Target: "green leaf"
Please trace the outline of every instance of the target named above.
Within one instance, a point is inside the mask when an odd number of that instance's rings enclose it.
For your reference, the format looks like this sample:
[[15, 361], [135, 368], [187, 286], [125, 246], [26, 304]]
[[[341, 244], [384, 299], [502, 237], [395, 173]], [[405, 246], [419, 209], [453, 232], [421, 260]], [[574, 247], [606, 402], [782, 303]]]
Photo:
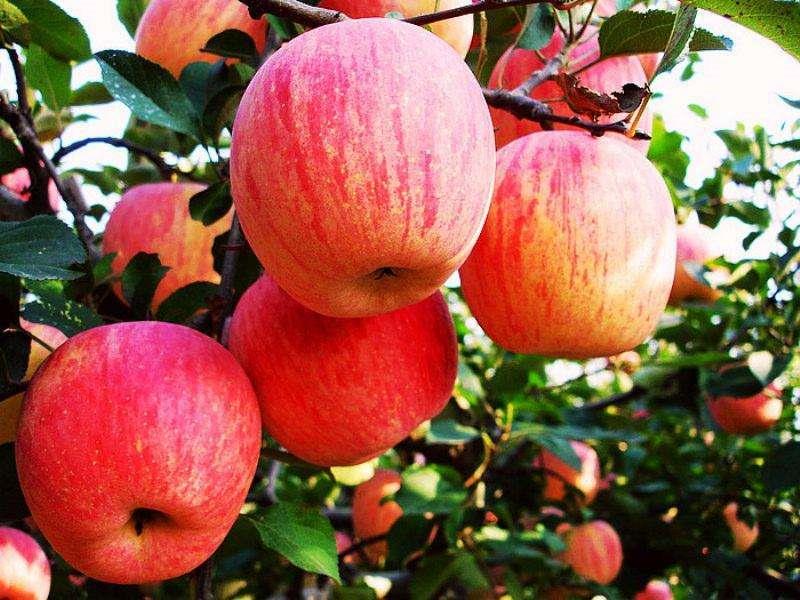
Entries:
[[0, 135], [0, 176], [9, 173], [23, 166], [23, 157], [16, 143]]
[[108, 103], [113, 101], [114, 99], [103, 84], [100, 82], [88, 82], [72, 92], [69, 102], [69, 106], [78, 106], [95, 105]]
[[258, 51], [255, 43], [251, 37], [245, 32], [235, 29], [228, 29], [213, 36], [200, 51], [213, 54], [222, 57], [239, 59], [257, 64], [259, 57]]
[[178, 323], [185, 323], [200, 310], [207, 307], [209, 302], [214, 296], [219, 288], [217, 284], [197, 281], [178, 289], [160, 304], [156, 316], [157, 320]]
[[236, 85], [225, 88], [216, 93], [209, 101], [203, 113], [203, 123], [204, 129], [214, 140], [218, 137], [223, 128], [232, 124], [242, 96], [245, 90], [245, 86]]
[[759, 360], [761, 368], [756, 370], [755, 360], [747, 364], [730, 368], [723, 371], [707, 371], [702, 373], [700, 383], [705, 393], [712, 397], [729, 396], [744, 398], [757, 394], [782, 373], [790, 362], [791, 356], [772, 356], [767, 353], [762, 353], [768, 358], [766, 362]]
[[560, 460], [572, 468], [576, 470], [580, 471], [581, 467], [581, 461], [572, 447], [569, 440], [563, 438], [550, 435], [540, 435], [536, 441], [545, 449], [554, 455]]
[[438, 514], [450, 512], [461, 504], [467, 497], [467, 492], [464, 487], [458, 472], [449, 467], [438, 465], [422, 466], [414, 465], [405, 470], [402, 475], [402, 484], [394, 499], [402, 507], [405, 515], [420, 515], [428, 512]]
[[421, 515], [402, 515], [392, 526], [387, 536], [388, 553], [387, 560], [387, 565], [401, 567], [406, 559], [414, 552], [423, 548], [428, 541], [434, 523], [430, 520]]
[[86, 305], [67, 299], [63, 294], [44, 285], [38, 285], [28, 282], [25, 286], [39, 298], [35, 301], [28, 303], [24, 306], [23, 316], [27, 321], [46, 324], [55, 327], [69, 337], [91, 328], [103, 325], [103, 321], [97, 313]]
[[328, 520], [317, 511], [286, 502], [279, 502], [254, 518], [250, 519], [265, 546], [281, 554], [296, 566], [308, 572], [326, 575], [340, 583], [337, 554], [333, 527]]
[[706, 109], [698, 104], [690, 103], [688, 107], [694, 114], [703, 119], [708, 119], [708, 113]]
[[117, 0], [117, 13], [120, 21], [124, 26], [131, 37], [134, 37], [140, 20], [148, 4], [149, 0]]
[[478, 438], [481, 434], [475, 428], [463, 425], [451, 419], [439, 419], [432, 422], [430, 429], [426, 436], [426, 441], [431, 444], [445, 444], [454, 445], [463, 444]]
[[8, 0], [0, 0], [0, 27], [6, 30], [11, 30], [27, 24], [28, 20], [23, 12]]
[[748, 28], [776, 43], [797, 59], [800, 59], [800, 2], [794, 1], [766, 0], [686, 0], [685, 4], [710, 11], [723, 16], [733, 22]]
[[410, 596], [412, 600], [427, 600], [437, 597], [437, 593], [443, 585], [452, 580], [458, 580], [467, 590], [488, 589], [490, 584], [486, 577], [482, 572], [474, 556], [466, 551], [461, 550], [453, 553], [429, 556], [424, 559], [415, 573], [410, 585]]
[[232, 205], [232, 198], [230, 192], [230, 184], [227, 182], [218, 182], [203, 190], [194, 195], [190, 200], [189, 205], [189, 209], [192, 219], [199, 221], [208, 226], [218, 221], [228, 213]]
[[64, 223], [50, 215], [39, 215], [27, 221], [0, 223], [0, 271], [30, 279], [74, 279], [82, 274], [68, 269], [71, 265], [84, 262], [86, 258], [84, 249], [74, 232]]
[[270, 14], [266, 15], [269, 24], [269, 28], [275, 31], [280, 40], [287, 41], [298, 35], [300, 32], [295, 24], [289, 20]]
[[794, 108], [799, 109], [800, 109], [800, 99], [796, 100], [794, 100], [787, 98], [783, 96], [779, 96], [785, 103]]
[[28, 84], [41, 92], [44, 103], [54, 111], [59, 111], [69, 104], [71, 96], [71, 81], [72, 69], [68, 63], [55, 59], [36, 44], [31, 44], [26, 53], [25, 72]]
[[198, 133], [194, 107], [182, 88], [170, 73], [158, 65], [132, 53], [114, 50], [99, 51], [95, 56], [101, 68], [104, 84], [113, 97], [129, 107], [135, 116], [145, 121], [197, 137]]
[[162, 265], [157, 254], [150, 254], [143, 252], [139, 252], [129, 261], [122, 274], [122, 285], [123, 295], [130, 306], [134, 315], [143, 319], [147, 314], [156, 289], [158, 285], [170, 268]]
[[551, 39], [555, 28], [555, 19], [551, 7], [546, 4], [536, 4], [527, 7], [526, 18], [522, 31], [517, 41], [516, 46], [521, 49], [536, 50], [543, 48]]
[[72, 17], [50, 0], [11, 0], [25, 15], [28, 21], [27, 28], [30, 41], [42, 47], [45, 51], [56, 59], [81, 62], [92, 57], [89, 39], [83, 27], [78, 20]]
[[766, 457], [762, 471], [762, 476], [764, 484], [769, 492], [774, 493], [795, 487], [800, 486], [800, 442], [792, 441], [775, 449], [770, 455]]
[[697, 9], [682, 4], [678, 9], [676, 14], [669, 38], [664, 50], [664, 54], [660, 63], [656, 70], [655, 75], [668, 71], [676, 64], [680, 61], [686, 51], [688, 43], [693, 34], [695, 21], [697, 14]]
[[7, 522], [26, 518], [30, 513], [21, 490], [16, 468], [14, 444], [8, 443], [0, 445], [0, 488], [3, 492], [0, 496], [0, 522]]

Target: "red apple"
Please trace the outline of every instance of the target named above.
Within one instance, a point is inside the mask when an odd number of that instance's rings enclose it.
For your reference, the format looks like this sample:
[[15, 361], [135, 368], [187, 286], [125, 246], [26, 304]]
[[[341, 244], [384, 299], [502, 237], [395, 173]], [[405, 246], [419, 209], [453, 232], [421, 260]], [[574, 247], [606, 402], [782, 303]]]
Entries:
[[[319, 5], [324, 8], [340, 11], [353, 18], [383, 17], [390, 13], [400, 13], [406, 18], [453, 9], [471, 4], [470, 0], [322, 0]], [[462, 16], [429, 24], [429, 30], [447, 42], [462, 58], [466, 56], [473, 36], [473, 15]]]
[[655, 580], [649, 582], [643, 591], [637, 593], [633, 600], [673, 600], [673, 596], [669, 584], [663, 581]]
[[47, 600], [51, 582], [51, 574], [50, 565], [44, 552], [35, 539], [23, 532], [13, 528], [0, 526], [0, 598], [7, 600]]
[[254, 41], [259, 52], [263, 51], [265, 44], [266, 21], [262, 19], [256, 20], [250, 17], [246, 6], [239, 2], [227, 0], [150, 0], [136, 31], [136, 53], [160, 65], [169, 71], [177, 78], [188, 64], [194, 62], [215, 62], [222, 59], [218, 55], [200, 51], [213, 36], [229, 29], [236, 29], [247, 33]]
[[757, 523], [751, 526], [738, 518], [738, 505], [735, 501], [726, 505], [723, 510], [723, 516], [731, 532], [733, 539], [733, 544], [736, 551], [744, 553], [755, 543], [759, 535], [759, 527]]
[[440, 292], [419, 303], [381, 316], [357, 319], [342, 319], [327, 317], [308, 310], [279, 288], [273, 280], [265, 275], [245, 293], [235, 311], [230, 330], [230, 348], [249, 375], [261, 403], [263, 422], [269, 434], [288, 450], [306, 461], [323, 466], [357, 465], [381, 454], [406, 437], [416, 426], [439, 413], [449, 398], [455, 381], [457, 364], [457, 345], [452, 321]]
[[[30, 189], [31, 183], [29, 171], [24, 166], [17, 169], [0, 177], [0, 183], [18, 195], [22, 200], [26, 202], [30, 199], [31, 193]], [[48, 187], [48, 196], [50, 206], [53, 212], [57, 212], [61, 204], [61, 198], [56, 188], [55, 183], [51, 178]]]
[[[363, 540], [387, 534], [396, 521], [402, 516], [403, 512], [400, 506], [394, 501], [381, 502], [384, 498], [397, 492], [401, 485], [401, 478], [399, 474], [390, 470], [378, 470], [372, 479], [356, 487], [353, 499], [353, 511], [352, 515], [355, 536]], [[371, 562], [379, 563], [385, 560], [389, 548], [384, 540], [369, 545], [364, 548], [365, 553]]]
[[773, 383], [760, 392], [752, 396], [743, 398], [731, 396], [712, 397], [708, 399], [707, 405], [712, 416], [722, 430], [732, 434], [745, 435], [751, 435], [763, 432], [772, 428], [780, 418], [783, 408], [781, 388]]
[[[587, 68], [578, 74], [580, 85], [601, 93], [609, 94], [621, 90], [625, 84], [632, 83], [643, 86], [647, 80], [639, 60], [632, 56], [623, 56], [606, 59], [590, 67], [601, 55], [597, 35], [590, 35], [587, 39], [576, 46], [570, 52], [566, 67], [567, 72], [576, 73], [583, 68]], [[532, 73], [541, 69], [544, 65], [539, 55], [549, 60], [562, 51], [565, 41], [563, 34], [557, 30], [550, 42], [539, 51], [511, 47], [498, 60], [489, 80], [489, 88], [514, 89], [528, 79]], [[497, 147], [501, 148], [510, 142], [530, 133], [541, 131], [541, 125], [532, 121], [519, 119], [507, 111], [491, 108], [490, 110], [495, 129]], [[547, 102], [557, 116], [575, 116], [563, 99], [564, 93], [555, 81], [547, 81], [533, 89], [531, 97]], [[649, 140], [633, 140], [622, 134], [608, 134], [613, 138], [631, 145], [644, 154], [648, 150]], [[637, 128], [648, 133], [652, 130], [652, 114], [647, 110]], [[604, 123], [618, 121], [626, 117], [625, 113], [600, 117], [599, 122]], [[556, 129], [571, 129], [568, 125], [553, 124]]]
[[471, 311], [488, 335], [500, 346], [516, 352], [575, 358], [607, 356], [628, 350], [642, 342], [655, 327], [665, 307], [674, 274], [675, 248], [675, 222], [669, 193], [658, 171], [639, 152], [609, 137], [596, 139], [582, 132], [560, 131], [531, 134], [499, 150], [494, 198], [488, 219], [476, 247], [460, 271], [463, 292]]
[[[229, 229], [232, 217], [228, 216], [207, 227], [191, 218], [189, 211], [189, 199], [205, 188], [201, 184], [187, 183], [159, 183], [140, 185], [130, 188], [113, 209], [103, 237], [103, 252], [117, 254], [112, 264], [113, 273], [120, 276], [128, 262], [139, 252], [157, 253], [162, 264], [170, 268], [157, 287], [152, 303], [153, 310], [157, 309], [160, 303], [180, 288], [196, 281], [219, 282], [221, 277], [214, 271], [212, 249], [215, 238]], [[122, 299], [122, 287], [119, 281], [114, 284], [115, 293]]]
[[712, 229], [696, 222], [688, 222], [677, 227], [677, 259], [674, 280], [668, 304], [676, 306], [687, 300], [697, 301], [712, 304], [722, 296], [721, 292], [695, 279], [687, 269], [684, 263], [690, 262], [701, 265], [720, 256], [721, 252], [715, 243], [714, 233]]
[[259, 458], [261, 438], [258, 404], [250, 383], [235, 359], [222, 346], [190, 328], [159, 322], [134, 322], [98, 327], [73, 336], [51, 355], [35, 376], [25, 396], [16, 449], [17, 468], [22, 489], [35, 522], [56, 551], [76, 569], [97, 580], [123, 584], [150, 583], [182, 575], [201, 564], [218, 547], [239, 514]]
[[606, 586], [615, 579], [621, 568], [623, 560], [623, 552], [621, 542], [618, 535], [612, 526], [606, 522], [600, 519], [574, 527], [562, 523], [559, 529], [567, 548], [559, 557], [561, 561], [569, 565], [578, 575]]
[[582, 464], [580, 471], [575, 470], [549, 451], [543, 450], [536, 462], [537, 467], [545, 470], [545, 487], [543, 495], [546, 500], [559, 501], [565, 498], [567, 491], [566, 485], [575, 488], [583, 494], [582, 504], [586, 505], [591, 504], [597, 495], [602, 483], [599, 459], [594, 449], [581, 441], [571, 441], [570, 444]]
[[312, 310], [329, 316], [360, 317], [384, 313], [426, 299], [462, 264], [474, 244], [488, 209], [494, 172], [494, 148], [492, 127], [481, 89], [468, 67], [441, 39], [422, 28], [393, 19], [367, 17], [316, 28], [287, 43], [263, 65], [245, 93], [235, 121], [231, 161], [231, 181], [234, 200], [247, 238], [267, 271], [287, 293]]

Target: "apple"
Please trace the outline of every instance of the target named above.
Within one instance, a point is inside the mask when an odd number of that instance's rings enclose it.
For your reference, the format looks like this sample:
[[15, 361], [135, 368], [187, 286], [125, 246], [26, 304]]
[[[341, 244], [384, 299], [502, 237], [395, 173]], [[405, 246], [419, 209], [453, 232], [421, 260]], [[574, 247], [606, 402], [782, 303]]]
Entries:
[[16, 459], [21, 488], [36, 524], [53, 547], [72, 567], [97, 580], [120, 584], [146, 584], [182, 575], [197, 567], [215, 551], [237, 518], [253, 477], [260, 453], [261, 435], [258, 404], [250, 382], [231, 354], [216, 342], [189, 328], [152, 321], [114, 324], [91, 329], [74, 336], [57, 349], [34, 376], [25, 397], [16, 446]]
[[570, 445], [582, 463], [580, 471], [575, 470], [549, 451], [543, 450], [535, 462], [536, 466], [545, 471], [545, 487], [543, 495], [546, 500], [553, 501], [559, 501], [565, 499], [567, 492], [567, 485], [578, 490], [583, 496], [581, 504], [587, 505], [592, 503], [601, 487], [602, 481], [598, 455], [593, 448], [580, 441], [570, 441]]
[[463, 262], [478, 236], [488, 210], [495, 167], [492, 125], [481, 89], [468, 67], [441, 39], [422, 28], [393, 19], [365, 17], [312, 29], [284, 45], [261, 67], [245, 93], [235, 120], [231, 154], [231, 181], [234, 200], [246, 236], [265, 269], [287, 293], [315, 312], [337, 317], [362, 317], [385, 313], [429, 298]]
[[[471, 4], [471, 0], [323, 0], [319, 6], [325, 8], [340, 11], [353, 18], [383, 17], [390, 13], [400, 13], [406, 18], [448, 10]], [[470, 46], [473, 32], [473, 16], [469, 14], [433, 23], [428, 26], [430, 31], [446, 41], [462, 58], [466, 56]]]
[[751, 526], [738, 518], [738, 504], [735, 502], [730, 502], [723, 508], [723, 516], [730, 530], [733, 537], [733, 545], [735, 550], [742, 553], [747, 552], [757, 540], [759, 533], [759, 527], [757, 523]]
[[560, 525], [557, 531], [562, 537], [566, 545], [566, 550], [558, 557], [561, 561], [569, 565], [575, 573], [585, 578], [604, 585], [610, 584], [617, 576], [621, 568], [623, 560], [623, 552], [621, 542], [617, 533], [610, 524], [602, 520], [596, 520], [575, 527], [565, 524]]
[[[179, 289], [196, 281], [219, 283], [220, 277], [213, 267], [212, 249], [215, 238], [230, 229], [232, 214], [207, 227], [191, 218], [189, 211], [189, 202], [192, 196], [204, 189], [203, 184], [187, 183], [156, 183], [135, 186], [126, 191], [113, 209], [103, 237], [103, 250], [106, 254], [116, 252], [111, 268], [117, 276], [121, 275], [129, 261], [139, 252], [157, 253], [162, 264], [170, 268], [159, 284], [153, 297], [152, 306], [154, 312], [163, 300]], [[116, 281], [113, 287], [116, 294], [123, 299], [121, 281]]]
[[22, 531], [8, 527], [0, 526], [0, 598], [7, 600], [47, 600], [51, 582], [51, 571], [49, 562], [44, 552], [35, 539]]
[[711, 304], [722, 296], [721, 292], [697, 280], [687, 269], [685, 263], [694, 263], [701, 265], [720, 256], [721, 253], [716, 244], [714, 231], [710, 228], [695, 221], [690, 221], [677, 227], [677, 254], [674, 281], [669, 299], [669, 304], [675, 306], [679, 305], [686, 300], [691, 300]]
[[304, 460], [320, 466], [339, 466], [359, 464], [381, 454], [405, 438], [419, 424], [439, 413], [448, 401], [455, 382], [457, 366], [457, 344], [453, 324], [443, 297], [439, 292], [420, 303], [380, 316], [356, 319], [338, 319], [314, 313], [294, 300], [267, 276], [262, 276], [242, 297], [232, 318], [229, 346], [251, 379], [261, 404], [263, 424], [270, 435], [289, 451]]
[[[30, 199], [31, 193], [31, 183], [29, 171], [24, 166], [17, 169], [0, 177], [0, 183], [19, 196], [22, 200], [26, 202]], [[61, 203], [61, 198], [58, 192], [54, 181], [51, 178], [48, 185], [48, 195], [50, 207], [54, 213], [59, 211]]]
[[[397, 472], [390, 470], [378, 470], [372, 479], [356, 487], [353, 498], [352, 513], [354, 532], [357, 538], [363, 540], [387, 534], [396, 521], [402, 516], [403, 512], [400, 506], [394, 501], [381, 502], [384, 498], [397, 492], [401, 485], [401, 477]], [[388, 545], [384, 540], [367, 545], [363, 550], [370, 561], [375, 564], [381, 563], [387, 557]]]
[[185, 67], [192, 62], [215, 62], [222, 59], [217, 55], [200, 51], [212, 37], [226, 30], [237, 29], [249, 35], [254, 41], [259, 52], [264, 50], [266, 39], [266, 21], [252, 19], [245, 5], [236, 1], [224, 0], [150, 0], [137, 28], [135, 39], [137, 54], [165, 68], [177, 78]]
[[[622, 56], [609, 58], [591, 66], [600, 56], [598, 35], [591, 35], [570, 51], [566, 67], [567, 72], [575, 73], [584, 68], [578, 75], [580, 84], [595, 91], [607, 94], [621, 90], [626, 83], [633, 83], [643, 87], [647, 80], [640, 61], [635, 56]], [[511, 46], [496, 63], [488, 83], [489, 88], [514, 89], [528, 79], [532, 73], [541, 69], [544, 65], [540, 55], [547, 59], [554, 57], [564, 49], [565, 37], [557, 29], [550, 42], [539, 51], [522, 49]], [[541, 124], [527, 120], [522, 120], [502, 109], [490, 108], [495, 130], [497, 148], [501, 148], [510, 142], [525, 135], [542, 130]], [[563, 90], [553, 81], [546, 81], [532, 90], [531, 97], [548, 103], [554, 114], [562, 116], [576, 116], [563, 99]], [[649, 146], [649, 140], [636, 140], [621, 134], [607, 134], [617, 140], [625, 142], [645, 154]], [[637, 128], [648, 133], [652, 130], [652, 115], [647, 109]], [[600, 117], [599, 123], [615, 122], [626, 118], [625, 113]], [[554, 129], [570, 129], [568, 125], [554, 124]]]
[[728, 433], [742, 435], [751, 435], [763, 432], [772, 428], [780, 418], [783, 407], [781, 388], [776, 383], [771, 383], [762, 391], [752, 396], [743, 398], [731, 396], [710, 397], [707, 401], [709, 411], [719, 427]]
[[626, 351], [641, 343], [654, 329], [664, 309], [674, 275], [675, 248], [675, 223], [670, 196], [662, 177], [648, 160], [629, 146], [609, 137], [595, 138], [581, 131], [555, 131], [530, 134], [499, 150], [495, 192], [487, 223], [472, 253], [460, 271], [462, 289], [469, 308], [489, 337], [502, 347], [515, 352], [572, 358], [607, 356]]
[[673, 600], [673, 595], [669, 584], [663, 581], [657, 580], [651, 580], [643, 590], [635, 595], [634, 600]]

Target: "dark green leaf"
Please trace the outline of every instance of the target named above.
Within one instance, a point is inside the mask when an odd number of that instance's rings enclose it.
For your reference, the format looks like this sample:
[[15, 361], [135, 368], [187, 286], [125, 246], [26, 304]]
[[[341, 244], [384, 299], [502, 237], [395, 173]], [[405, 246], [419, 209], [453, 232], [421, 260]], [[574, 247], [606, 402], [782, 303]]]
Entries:
[[95, 55], [101, 68], [104, 85], [115, 98], [130, 108], [134, 115], [142, 120], [190, 135], [198, 135], [194, 107], [178, 83], [169, 72], [158, 65], [134, 54], [122, 51], [108, 50], [99, 52]]
[[23, 311], [23, 316], [27, 321], [46, 324], [55, 327], [69, 337], [88, 329], [102, 325], [103, 321], [98, 314], [86, 305], [67, 299], [64, 295], [55, 292], [42, 285], [25, 284], [31, 291], [38, 296], [38, 300], [26, 304]]
[[800, 109], [800, 99], [796, 100], [794, 100], [787, 98], [783, 96], [779, 96], [785, 103], [794, 108], [799, 109]]
[[71, 265], [83, 262], [86, 257], [84, 249], [77, 237], [67, 225], [52, 216], [41, 215], [23, 222], [0, 223], [0, 271], [30, 279], [74, 279], [82, 274], [68, 269]]
[[527, 7], [526, 19], [521, 33], [517, 41], [517, 47], [530, 50], [537, 50], [542, 48], [551, 40], [555, 27], [555, 18], [551, 7], [547, 4], [535, 4]]
[[185, 323], [198, 311], [207, 307], [209, 302], [215, 295], [219, 286], [209, 282], [198, 282], [192, 283], [177, 290], [162, 302], [159, 306], [156, 316], [157, 320], [178, 323]]
[[28, 20], [27, 28], [30, 41], [40, 46], [57, 60], [81, 62], [91, 58], [91, 50], [89, 40], [83, 27], [78, 20], [70, 16], [58, 6], [49, 0], [11, 0], [25, 15]]
[[9, 522], [26, 518], [30, 513], [21, 490], [17, 474], [14, 449], [14, 444], [9, 443], [0, 445], [0, 489], [4, 491], [0, 496], [0, 522]]
[[140, 20], [150, 0], [117, 0], [117, 12], [119, 20], [125, 27], [131, 37], [134, 37]]
[[426, 442], [433, 444], [463, 444], [478, 438], [481, 434], [475, 428], [463, 425], [451, 419], [439, 419], [433, 421], [429, 430], [426, 436]]
[[766, 364], [762, 366], [761, 372], [754, 372], [754, 367], [746, 365], [737, 366], [720, 371], [714, 371], [704, 372], [701, 378], [701, 386], [708, 395], [714, 397], [720, 396], [747, 397], [757, 394], [785, 370], [790, 360], [790, 356], [774, 357], [768, 356]]
[[150, 254], [143, 252], [139, 252], [129, 261], [122, 275], [122, 285], [123, 295], [130, 306], [132, 311], [137, 317], [142, 318], [146, 316], [153, 298], [156, 288], [169, 269], [161, 264], [157, 254]]
[[269, 27], [274, 30], [281, 41], [287, 41], [298, 35], [300, 32], [295, 24], [289, 20], [268, 13], [266, 16], [269, 23]]
[[387, 565], [401, 567], [406, 559], [413, 553], [423, 548], [428, 541], [433, 526], [433, 522], [421, 515], [404, 515], [394, 523], [387, 536], [388, 550]]
[[458, 472], [451, 468], [441, 465], [432, 465], [428, 466], [411, 466], [403, 472], [401, 489], [395, 494], [395, 500], [403, 509], [405, 515], [420, 515], [428, 512], [433, 513], [448, 513], [460, 505], [467, 498], [467, 492], [464, 487]]
[[772, 493], [800, 486], [800, 442], [793, 441], [776, 448], [765, 460], [762, 475], [765, 486]]
[[327, 575], [338, 582], [340, 581], [334, 531], [329, 521], [318, 512], [287, 502], [281, 502], [270, 507], [251, 520], [259, 534], [264, 545], [286, 557], [292, 563], [305, 571]]
[[232, 205], [232, 198], [230, 194], [230, 184], [227, 182], [218, 182], [193, 196], [190, 200], [189, 209], [192, 219], [199, 221], [208, 226], [222, 219], [229, 211]]
[[437, 592], [447, 583], [452, 580], [456, 580], [468, 590], [488, 589], [491, 585], [481, 570], [474, 556], [462, 550], [451, 553], [426, 557], [416, 571], [410, 585], [410, 596], [412, 600], [427, 600], [437, 597]]
[[71, 96], [71, 81], [72, 69], [68, 63], [55, 59], [36, 44], [31, 44], [26, 52], [25, 72], [28, 84], [41, 92], [44, 103], [54, 111], [58, 111], [65, 107], [69, 104]]
[[210, 99], [205, 109], [203, 116], [203, 121], [204, 129], [214, 140], [218, 137], [223, 128], [231, 125], [233, 121], [244, 91], [246, 87], [237, 85], [238, 86], [230, 86], [219, 91]]
[[677, 11], [668, 41], [665, 47], [663, 57], [656, 71], [656, 75], [662, 72], [669, 71], [683, 56], [694, 31], [694, 25], [697, 14], [697, 9], [682, 4]]
[[238, 59], [257, 63], [259, 56], [255, 43], [251, 37], [245, 32], [235, 29], [229, 29], [215, 35], [207, 42], [202, 51], [222, 57]]
[[23, 165], [23, 158], [17, 144], [3, 136], [0, 136], [0, 175], [10, 173]]
[[538, 443], [546, 450], [554, 455], [560, 460], [572, 468], [576, 470], [580, 471], [581, 467], [581, 462], [571, 445], [569, 440], [551, 435], [543, 435], [538, 437]]
[[69, 106], [79, 106], [105, 104], [113, 101], [114, 99], [105, 87], [101, 82], [88, 82], [72, 92], [69, 102]]

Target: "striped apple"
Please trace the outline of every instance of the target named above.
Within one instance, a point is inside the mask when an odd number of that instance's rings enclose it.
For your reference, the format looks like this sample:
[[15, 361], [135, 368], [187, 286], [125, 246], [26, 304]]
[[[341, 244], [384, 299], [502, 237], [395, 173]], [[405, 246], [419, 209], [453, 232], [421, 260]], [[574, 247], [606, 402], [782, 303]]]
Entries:
[[721, 396], [717, 397], [711, 397], [706, 401], [709, 411], [719, 427], [728, 433], [740, 435], [752, 435], [770, 430], [780, 419], [783, 407], [781, 388], [773, 382], [760, 392], [748, 397]]
[[0, 598], [11, 600], [46, 600], [49, 593], [51, 581], [51, 571], [49, 562], [44, 552], [35, 539], [22, 531], [8, 527], [0, 526]]
[[651, 580], [644, 589], [635, 595], [634, 600], [673, 600], [673, 595], [669, 584], [663, 581], [657, 580]]
[[570, 445], [580, 460], [581, 466], [580, 470], [576, 470], [564, 462], [554, 454], [546, 450], [542, 451], [535, 463], [537, 467], [542, 468], [545, 472], [545, 487], [543, 495], [546, 500], [559, 501], [565, 498], [567, 491], [567, 485], [576, 489], [583, 494], [581, 502], [585, 505], [591, 504], [596, 497], [602, 483], [599, 459], [597, 454], [593, 448], [580, 441], [570, 441]]
[[623, 562], [623, 550], [618, 534], [611, 525], [602, 520], [597, 520], [573, 527], [563, 523], [558, 530], [566, 545], [566, 550], [558, 557], [561, 561], [567, 564], [580, 576], [604, 585], [611, 583], [617, 577]]
[[720, 256], [721, 252], [715, 242], [715, 235], [712, 229], [694, 220], [677, 226], [677, 248], [675, 276], [668, 304], [677, 306], [686, 300], [696, 301], [711, 304], [722, 296], [721, 292], [697, 280], [687, 269], [686, 263], [694, 263], [700, 266], [707, 262]]
[[[353, 495], [352, 513], [354, 532], [359, 539], [363, 540], [378, 536], [385, 535], [403, 514], [402, 508], [395, 501], [382, 502], [384, 498], [397, 492], [401, 486], [401, 477], [396, 471], [382, 469], [377, 471], [372, 479], [357, 486]], [[364, 549], [365, 553], [370, 561], [376, 565], [386, 559], [388, 547], [384, 540], [367, 545]]]

